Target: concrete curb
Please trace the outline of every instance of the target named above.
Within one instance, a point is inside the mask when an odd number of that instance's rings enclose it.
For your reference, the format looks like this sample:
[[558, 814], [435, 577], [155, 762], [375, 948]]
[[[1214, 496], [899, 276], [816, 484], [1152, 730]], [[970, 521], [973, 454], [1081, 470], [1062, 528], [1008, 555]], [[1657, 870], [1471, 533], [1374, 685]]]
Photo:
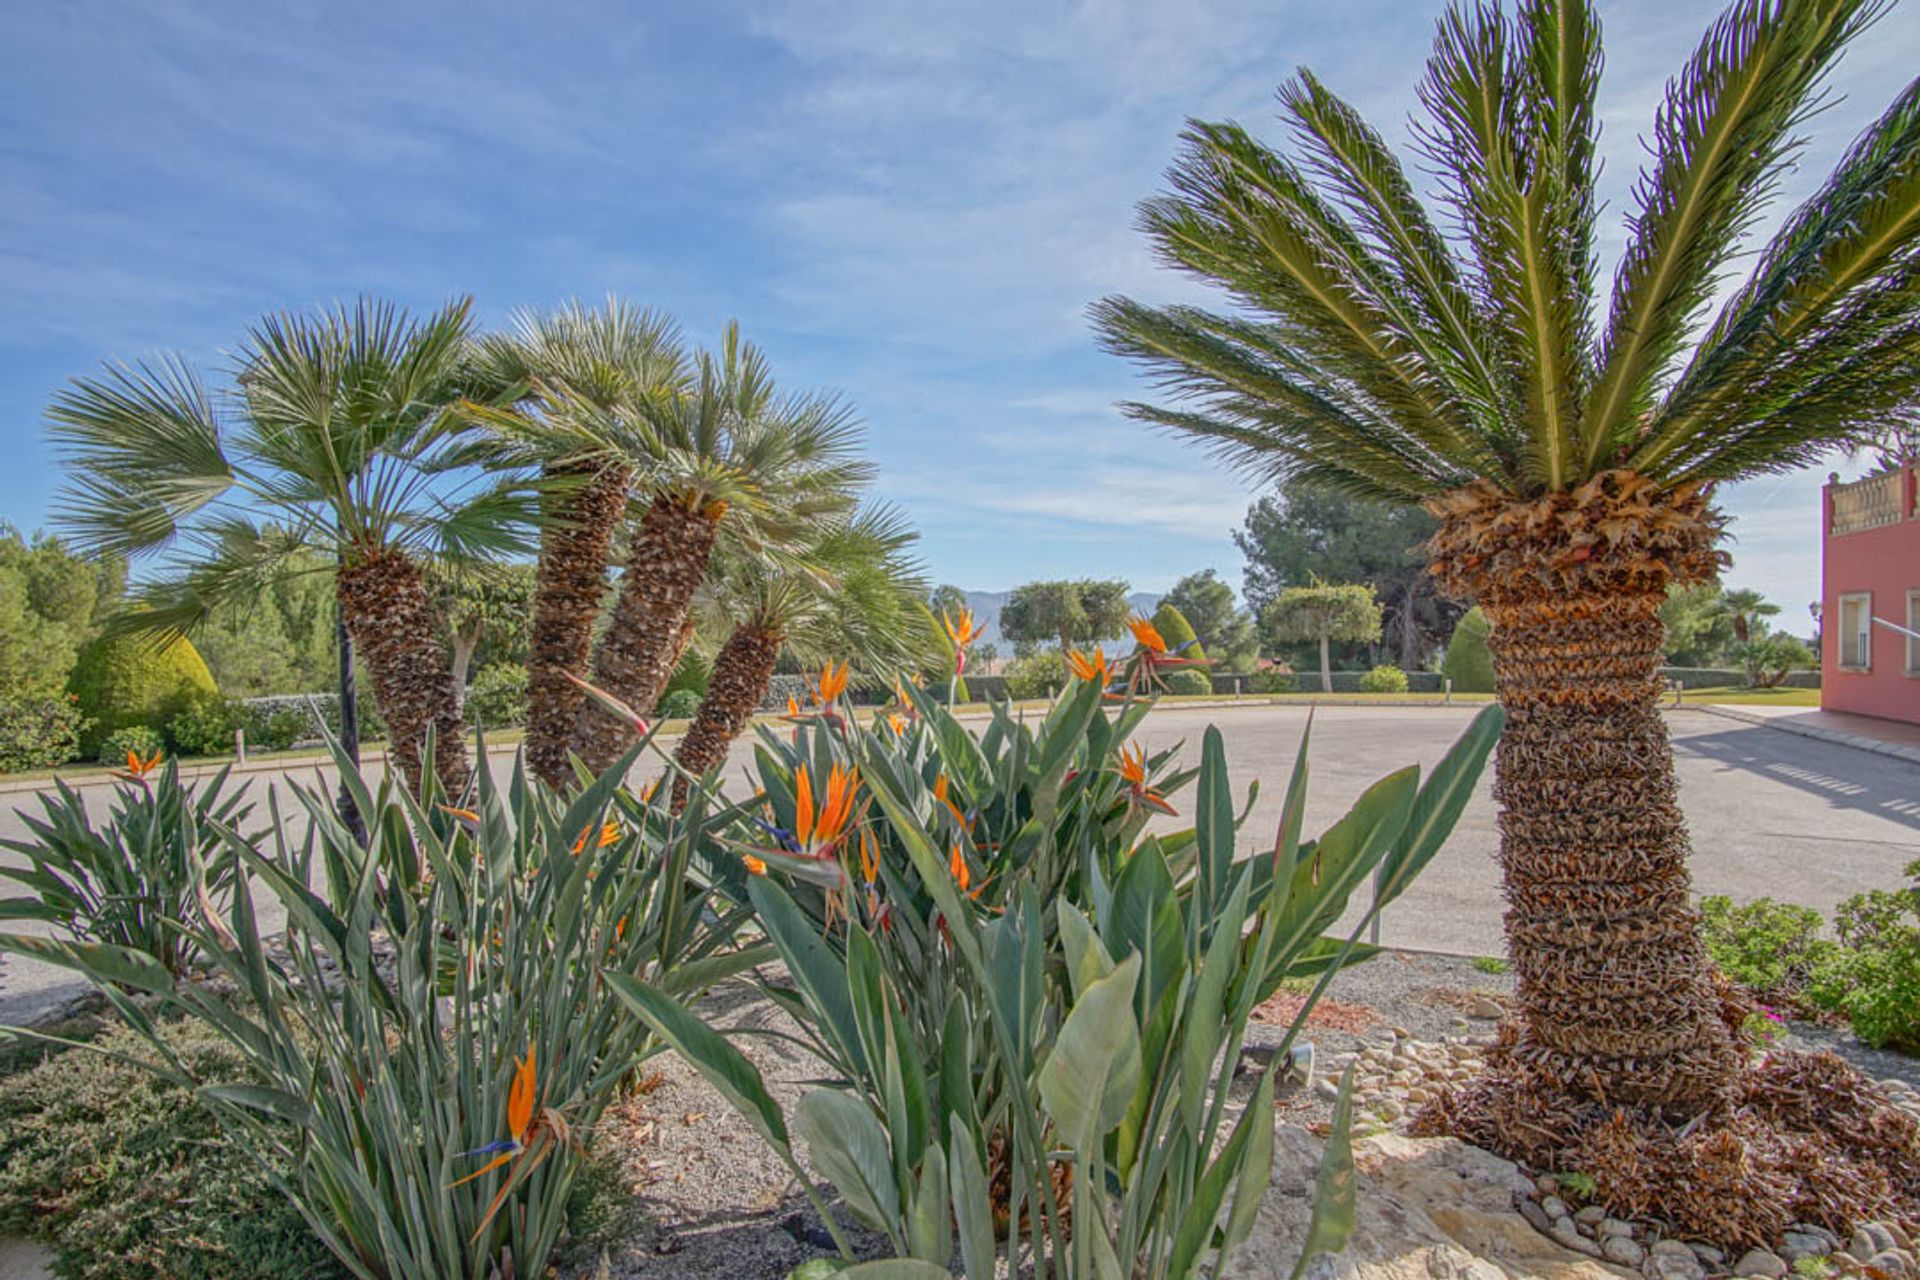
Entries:
[[1684, 705], [1679, 709], [1701, 711], [1745, 724], [1769, 728], [1920, 765], [1920, 747], [1886, 742], [1860, 735], [1839, 732], [1744, 711], [1732, 706], [1700, 703]]

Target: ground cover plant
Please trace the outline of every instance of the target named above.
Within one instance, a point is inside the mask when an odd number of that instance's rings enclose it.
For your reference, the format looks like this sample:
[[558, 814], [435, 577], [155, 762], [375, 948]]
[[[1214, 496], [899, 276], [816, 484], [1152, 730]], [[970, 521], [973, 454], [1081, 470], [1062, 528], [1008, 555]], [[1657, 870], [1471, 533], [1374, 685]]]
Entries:
[[[554, 795], [518, 771], [504, 792], [484, 777], [471, 811], [411, 797], [390, 780], [374, 793], [335, 755], [372, 839], [363, 849], [323, 795], [296, 786], [289, 812], [270, 796], [271, 830], [258, 840], [224, 827], [224, 854], [238, 871], [224, 911], [196, 899], [177, 924], [206, 966], [238, 995], [230, 1002], [205, 983], [178, 980], [150, 953], [100, 942], [0, 935], [0, 944], [91, 976], [125, 1024], [148, 1044], [147, 1068], [208, 1105], [228, 1139], [254, 1156], [344, 1268], [363, 1279], [543, 1274], [562, 1230], [586, 1138], [620, 1081], [650, 1050], [645, 1027], [625, 1014], [600, 972], [645, 976], [685, 998], [759, 956], [730, 946], [741, 912], [702, 886], [708, 812], [703, 790], [679, 817], [620, 788], [638, 745], [595, 783]], [[201, 1080], [151, 1006], [189, 1019], [230, 1047], [246, 1069], [245, 1080]], [[254, 882], [288, 911], [285, 951], [269, 950], [254, 907]], [[291, 840], [295, 815], [309, 825], [304, 842]]]
[[[1273, 1076], [1288, 1062], [1284, 1045], [1238, 1120], [1227, 1124], [1228, 1096], [1251, 1011], [1284, 981], [1317, 978], [1301, 1017], [1336, 969], [1370, 949], [1326, 932], [1378, 867], [1376, 909], [1402, 891], [1450, 831], [1499, 730], [1500, 712], [1488, 709], [1422, 788], [1411, 768], [1384, 778], [1318, 841], [1303, 841], [1305, 743], [1271, 851], [1238, 856], [1239, 821], [1219, 734], [1209, 730], [1197, 769], [1179, 769], [1170, 750], [1150, 757], [1127, 741], [1148, 707], [1133, 699], [1105, 712], [1109, 670], [1075, 654], [1087, 668], [1037, 726], [1000, 711], [977, 739], [937, 701], [907, 689], [909, 708], [860, 729], [828, 705], [788, 740], [766, 731], [757, 754], [766, 838], [738, 848], [758, 920], [780, 952], [788, 977], [765, 988], [795, 1018], [836, 1082], [807, 1093], [790, 1119], [775, 1105], [752, 1063], [723, 1037], [647, 982], [611, 977], [623, 997], [717, 1087], [800, 1176], [795, 1136], [856, 1217], [936, 1276], [957, 1259], [971, 1280], [994, 1276], [998, 1257], [1037, 1275], [1183, 1277], [1217, 1265], [1249, 1229], [1271, 1168]], [[1309, 1248], [1336, 1248], [1351, 1224], [1342, 1127], [1328, 1157], [1332, 1183]], [[1191, 782], [1194, 826], [1149, 834]]]
[[[1688, 57], [1657, 113], [1608, 307], [1599, 303], [1596, 176], [1601, 41], [1598, 14], [1587, 0], [1529, 0], [1516, 10], [1450, 5], [1420, 84], [1416, 143], [1448, 218], [1434, 218], [1384, 137], [1310, 71], [1280, 90], [1296, 149], [1283, 155], [1234, 123], [1192, 122], [1165, 194], [1142, 205], [1142, 225], [1163, 261], [1230, 298], [1234, 311], [1106, 298], [1093, 311], [1103, 343], [1149, 370], [1176, 402], [1128, 406], [1136, 419], [1183, 434], [1254, 475], [1427, 510], [1439, 524], [1425, 548], [1441, 589], [1485, 613], [1497, 695], [1510, 716], [1497, 761], [1508, 952], [1518, 979], [1509, 1028], [1484, 1079], [1449, 1114], [1462, 1136], [1531, 1162], [1576, 1167], [1590, 1135], [1611, 1134], [1614, 1166], [1660, 1169], [1643, 1207], [1699, 1233], [1762, 1238], [1787, 1221], [1784, 1185], [1723, 1177], [1714, 1168], [1743, 1150], [1777, 1168], [1793, 1139], [1730, 1118], [1729, 1103], [1756, 1088], [1739, 1022], [1726, 1019], [1689, 893], [1686, 838], [1659, 701], [1667, 590], [1713, 580], [1723, 563], [1713, 485], [1808, 464], [1834, 445], [1871, 437], [1914, 396], [1920, 335], [1920, 80], [1909, 85], [1783, 224], [1703, 328], [1723, 275], [1786, 168], [1839, 55], [1886, 6], [1863, 0], [1730, 4]], [[1814, 1134], [1852, 1131], [1843, 1108], [1870, 1095], [1843, 1089], [1833, 1112], [1806, 1116]]]

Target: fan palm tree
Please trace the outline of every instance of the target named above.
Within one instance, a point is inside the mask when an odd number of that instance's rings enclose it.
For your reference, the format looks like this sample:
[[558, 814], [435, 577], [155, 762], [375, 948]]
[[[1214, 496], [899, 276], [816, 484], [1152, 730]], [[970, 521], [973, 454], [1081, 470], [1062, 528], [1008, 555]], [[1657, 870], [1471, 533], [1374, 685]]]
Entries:
[[[923, 567], [911, 553], [918, 536], [894, 508], [876, 504], [837, 519], [822, 519], [802, 544], [779, 556], [735, 554], [722, 557], [701, 593], [696, 612], [703, 629], [726, 636], [714, 660], [708, 686], [674, 758], [687, 774], [698, 776], [722, 764], [731, 745], [767, 697], [778, 661], [784, 652], [808, 666], [835, 661], [849, 662], [867, 672], [886, 672], [918, 664], [933, 644], [922, 603], [928, 588]], [[675, 803], [682, 802], [688, 788], [684, 775], [675, 784]]]
[[1800, 146], [1796, 135], [1838, 54], [1885, 6], [1860, 0], [1738, 0], [1715, 22], [1669, 87], [1655, 120], [1606, 314], [1597, 307], [1595, 152], [1601, 44], [1596, 14], [1586, 0], [1523, 0], [1513, 17], [1490, 5], [1448, 9], [1418, 92], [1417, 141], [1453, 230], [1443, 231], [1380, 133], [1307, 71], [1279, 93], [1297, 150], [1286, 157], [1231, 123], [1191, 123], [1165, 195], [1142, 205], [1142, 225], [1164, 263], [1228, 292], [1234, 312], [1106, 298], [1093, 309], [1103, 345], [1149, 369], [1175, 402], [1127, 406], [1132, 417], [1191, 439], [1262, 480], [1305, 480], [1361, 497], [1427, 505], [1441, 523], [1427, 550], [1442, 587], [1483, 607], [1508, 725], [1497, 757], [1508, 940], [1518, 980], [1509, 1093], [1537, 1117], [1543, 1097], [1698, 1114], [1726, 1099], [1744, 1057], [1722, 1016], [1689, 894], [1688, 847], [1658, 695], [1665, 588], [1714, 575], [1721, 521], [1708, 501], [1713, 484], [1798, 467], [1859, 434], [1912, 393], [1920, 370], [1920, 82], [1908, 87], [1783, 226], [1702, 334], [1699, 325], [1737, 249]]
[[1755, 624], [1768, 617], [1776, 616], [1781, 612], [1780, 606], [1767, 601], [1759, 591], [1748, 589], [1735, 589], [1723, 593], [1719, 602], [1719, 610], [1729, 618], [1736, 643], [1745, 644], [1752, 638]]
[[251, 330], [239, 353], [235, 393], [218, 399], [184, 361], [109, 367], [99, 377], [77, 379], [54, 399], [48, 414], [70, 476], [56, 513], [77, 544], [103, 556], [167, 554], [166, 566], [122, 625], [158, 633], [189, 631], [223, 605], [244, 604], [285, 576], [311, 571], [315, 551], [333, 565], [338, 604], [352, 641], [368, 667], [394, 758], [410, 786], [419, 791], [428, 734], [436, 735], [434, 766], [444, 788], [458, 796], [471, 777], [459, 704], [420, 566], [423, 557], [478, 559], [522, 549], [534, 503], [524, 489], [461, 479], [442, 470], [454, 444], [444, 428], [446, 407], [459, 398], [471, 303], [463, 299], [418, 322], [387, 303], [362, 300], [351, 308], [267, 316]]
[[542, 480], [542, 523], [528, 662], [528, 720], [525, 749], [529, 767], [552, 786], [566, 778], [570, 741], [585, 698], [575, 681], [590, 675], [594, 629], [605, 604], [616, 537], [626, 519], [635, 469], [629, 457], [601, 447], [592, 430], [577, 430], [578, 424], [617, 413], [637, 414], [647, 401], [686, 390], [687, 362], [676, 325], [663, 315], [611, 298], [599, 309], [572, 303], [551, 312], [517, 314], [510, 331], [480, 340], [476, 362], [488, 387], [515, 402], [509, 409], [486, 403], [465, 405], [467, 416], [487, 427], [494, 448], [482, 450], [491, 462], [537, 468]]
[[[644, 512], [629, 535], [626, 561], [607, 625], [594, 656], [593, 685], [643, 713], [654, 706], [693, 635], [692, 605], [718, 542], [757, 552], [776, 550], [800, 537], [816, 518], [843, 511], [848, 495], [866, 484], [872, 469], [854, 455], [861, 434], [847, 406], [831, 396], [782, 394], [775, 386], [765, 357], [729, 325], [718, 353], [702, 353], [688, 388], [637, 407], [582, 418], [576, 425], [600, 451], [627, 459]], [[589, 700], [578, 711], [571, 747], [596, 774], [610, 766], [628, 744], [633, 726]]]

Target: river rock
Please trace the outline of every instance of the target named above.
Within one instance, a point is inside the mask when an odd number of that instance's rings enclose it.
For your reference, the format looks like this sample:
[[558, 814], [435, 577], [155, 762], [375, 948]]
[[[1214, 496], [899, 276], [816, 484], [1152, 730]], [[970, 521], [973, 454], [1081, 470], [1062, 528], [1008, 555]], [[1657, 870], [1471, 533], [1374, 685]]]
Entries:
[[1627, 1236], [1613, 1236], [1604, 1238], [1601, 1242], [1601, 1252], [1603, 1257], [1609, 1261], [1625, 1266], [1637, 1268], [1644, 1262], [1646, 1254], [1645, 1248], [1638, 1242]]
[[1866, 1266], [1870, 1274], [1876, 1271], [1895, 1280], [1909, 1280], [1915, 1274], [1914, 1261], [1911, 1255], [1904, 1250], [1894, 1249], [1881, 1252], [1868, 1259]]
[[[1536, 1231], [1513, 1205], [1535, 1187], [1512, 1163], [1451, 1138], [1414, 1139], [1390, 1132], [1372, 1135], [1355, 1143], [1356, 1226], [1345, 1251], [1312, 1260], [1305, 1273], [1309, 1280], [1624, 1280], [1631, 1272], [1557, 1243]], [[1277, 1128], [1273, 1172], [1248, 1240], [1234, 1254], [1218, 1280], [1263, 1280], [1290, 1274], [1305, 1236], [1323, 1147], [1319, 1140], [1294, 1125]]]
[[1803, 1257], [1825, 1257], [1834, 1251], [1834, 1243], [1829, 1233], [1816, 1234], [1796, 1229], [1784, 1233], [1781, 1244], [1781, 1256], [1791, 1262]]
[[1781, 1257], [1766, 1249], [1754, 1248], [1742, 1255], [1734, 1265], [1733, 1274], [1737, 1277], [1763, 1277], [1775, 1280], [1786, 1275], [1789, 1269]]
[[1572, 1215], [1576, 1223], [1587, 1226], [1596, 1226], [1605, 1219], [1606, 1215], [1604, 1208], [1598, 1205], [1589, 1205], [1580, 1209]]
[[1475, 999], [1469, 1009], [1469, 1016], [1476, 1019], [1487, 1020], [1497, 1020], [1505, 1016], [1505, 1009], [1495, 1000], [1483, 996]]
[[1704, 1280], [1707, 1269], [1691, 1248], [1679, 1241], [1664, 1240], [1654, 1243], [1642, 1268], [1643, 1274], [1650, 1280]]

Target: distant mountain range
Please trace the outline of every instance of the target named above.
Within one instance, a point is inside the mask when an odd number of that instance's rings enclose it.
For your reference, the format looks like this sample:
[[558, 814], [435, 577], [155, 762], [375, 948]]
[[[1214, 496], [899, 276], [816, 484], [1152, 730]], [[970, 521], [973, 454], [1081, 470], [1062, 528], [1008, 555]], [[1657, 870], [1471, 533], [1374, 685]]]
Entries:
[[[995, 644], [1002, 658], [1012, 657], [1012, 646], [1000, 631], [999, 622], [1000, 610], [1013, 593], [965, 590], [966, 599], [977, 620], [986, 626], [981, 640]], [[1151, 616], [1162, 598], [1161, 594], [1136, 592], [1129, 595], [1128, 602], [1133, 613]]]

